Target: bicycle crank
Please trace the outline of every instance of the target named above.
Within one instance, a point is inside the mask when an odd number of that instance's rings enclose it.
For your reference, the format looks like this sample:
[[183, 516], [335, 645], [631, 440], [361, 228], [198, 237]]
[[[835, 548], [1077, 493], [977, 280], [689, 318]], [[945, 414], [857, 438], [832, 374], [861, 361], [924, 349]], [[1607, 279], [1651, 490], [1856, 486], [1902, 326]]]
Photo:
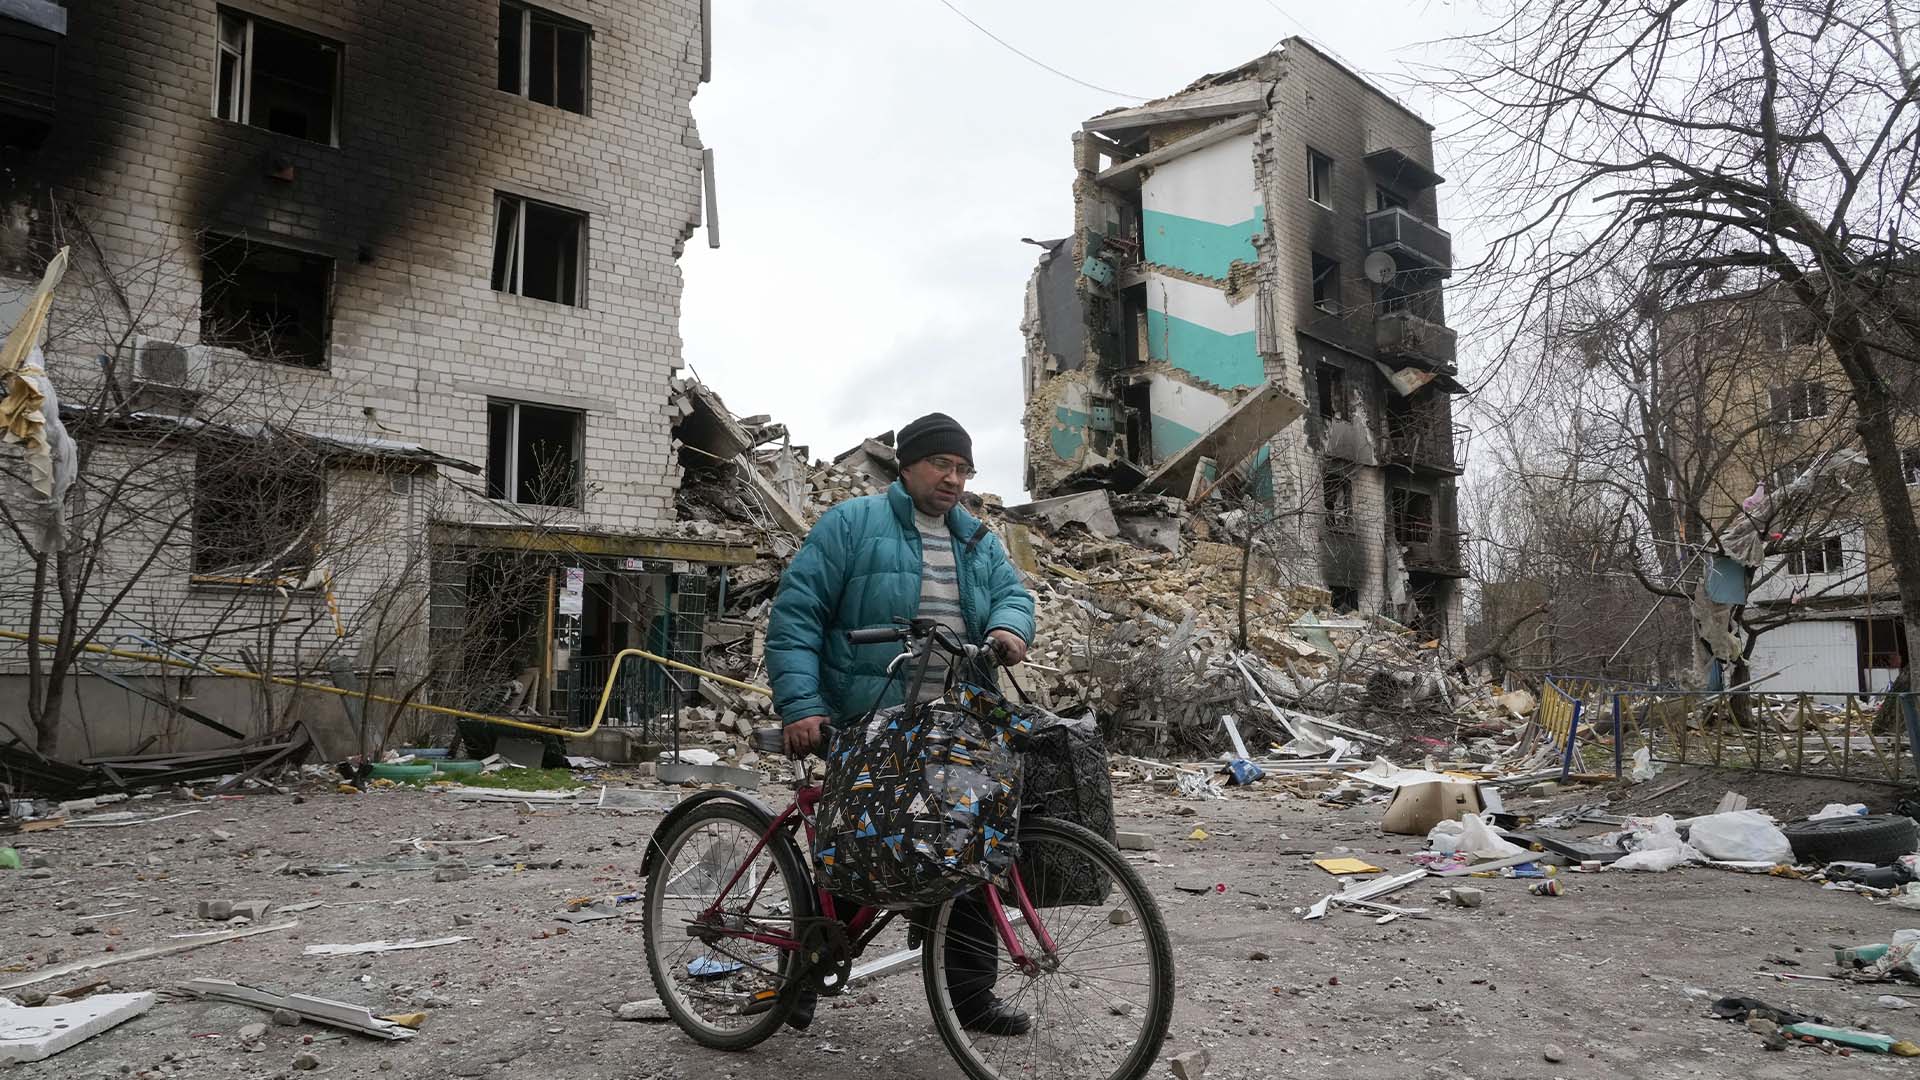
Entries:
[[822, 917], [803, 917], [795, 920], [796, 935], [800, 945], [797, 956], [801, 968], [794, 978], [805, 981], [822, 994], [836, 994], [845, 988], [850, 978], [853, 957], [845, 925], [837, 919]]

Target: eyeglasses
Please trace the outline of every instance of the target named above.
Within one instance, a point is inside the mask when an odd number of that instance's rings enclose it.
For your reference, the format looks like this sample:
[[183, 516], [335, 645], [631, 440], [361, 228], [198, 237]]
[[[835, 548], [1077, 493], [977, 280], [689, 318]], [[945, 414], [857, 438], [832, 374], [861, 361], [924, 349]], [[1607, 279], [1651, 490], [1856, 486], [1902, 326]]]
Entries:
[[977, 475], [975, 468], [963, 461], [937, 456], [924, 459], [924, 463], [934, 468], [943, 474], [954, 474], [963, 480], [970, 480]]

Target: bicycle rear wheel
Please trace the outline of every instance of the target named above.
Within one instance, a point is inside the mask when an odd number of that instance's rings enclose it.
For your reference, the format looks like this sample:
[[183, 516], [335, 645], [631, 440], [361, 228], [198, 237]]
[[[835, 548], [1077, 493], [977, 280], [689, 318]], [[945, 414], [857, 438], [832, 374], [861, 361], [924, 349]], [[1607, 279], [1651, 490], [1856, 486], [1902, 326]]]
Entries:
[[798, 1000], [788, 989], [795, 953], [733, 935], [750, 932], [791, 939], [796, 914], [808, 915], [810, 879], [786, 836], [775, 836], [753, 854], [769, 823], [748, 808], [732, 801], [717, 800], [701, 805], [655, 841], [659, 849], [646, 883], [643, 924], [648, 969], [663, 1005], [679, 1027], [701, 1045], [734, 1051], [751, 1047], [777, 1032]]
[[[1151, 1069], [1163, 1044], [1173, 1008], [1174, 978], [1170, 943], [1162, 916], [1139, 875], [1112, 846], [1091, 831], [1070, 823], [1039, 817], [1023, 820], [1019, 837], [1019, 877], [1038, 908], [1038, 927], [1025, 924], [1009, 889], [1001, 897], [1016, 939], [1034, 963], [1023, 970], [968, 904], [984, 905], [985, 892], [946, 904], [934, 915], [922, 959], [923, 979], [937, 1029], [950, 1053], [973, 1080], [1138, 1080]], [[996, 996], [1028, 1014], [1032, 1026], [1024, 1035], [993, 1035], [966, 1026]], [[989, 950], [993, 959], [990, 991], [981, 975]], [[1055, 945], [1050, 955], [1041, 943], [1042, 928]]]

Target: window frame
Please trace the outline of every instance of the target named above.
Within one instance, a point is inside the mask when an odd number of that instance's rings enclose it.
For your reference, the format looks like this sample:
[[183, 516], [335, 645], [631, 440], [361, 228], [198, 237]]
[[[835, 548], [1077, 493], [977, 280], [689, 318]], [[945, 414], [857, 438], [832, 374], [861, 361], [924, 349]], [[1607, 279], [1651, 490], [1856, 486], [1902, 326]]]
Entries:
[[1332, 209], [1332, 188], [1334, 184], [1334, 158], [1322, 153], [1309, 146], [1307, 150], [1307, 196], [1309, 201], [1325, 209]]
[[1329, 471], [1322, 476], [1322, 502], [1323, 520], [1329, 531], [1348, 533], [1355, 531], [1354, 495], [1352, 477], [1346, 474]]
[[1343, 366], [1322, 360], [1316, 362], [1315, 370], [1317, 407], [1319, 415], [1324, 421], [1352, 421], [1352, 402], [1347, 370]]
[[1340, 262], [1317, 251], [1311, 251], [1310, 256], [1310, 285], [1312, 306], [1323, 313], [1338, 315], [1340, 310]]
[[[215, 119], [261, 130], [280, 137], [298, 139], [302, 142], [337, 148], [341, 145], [346, 47], [344, 42], [238, 8], [222, 4], [215, 8], [215, 60], [212, 84], [212, 115]], [[325, 138], [311, 138], [278, 132], [252, 120], [252, 99], [256, 28], [257, 23], [265, 23], [283, 33], [319, 43], [333, 53], [333, 80], [328, 113], [328, 131]], [[236, 59], [236, 80], [229, 93], [223, 95], [221, 85], [224, 62], [229, 55]], [[241, 41], [237, 52], [228, 44], [225, 30], [230, 19], [240, 23]]]
[[[1846, 566], [1846, 554], [1843, 537], [1836, 534], [1810, 538], [1803, 541], [1793, 549], [1784, 553], [1787, 573], [1796, 577], [1827, 576], [1844, 573]], [[1820, 569], [1812, 569], [1809, 554], [1817, 555]]]
[[[488, 498], [517, 506], [536, 506], [562, 510], [585, 511], [586, 486], [585, 428], [587, 414], [585, 410], [538, 402], [489, 396], [486, 400], [487, 416], [487, 471], [484, 477]], [[524, 501], [519, 497], [522, 481], [520, 474], [520, 435], [522, 410], [528, 407], [572, 416], [573, 428], [570, 451], [574, 470], [572, 501], [568, 503]], [[493, 457], [494, 440], [493, 417], [496, 407], [507, 408], [508, 428], [505, 434], [504, 476], [500, 477], [499, 494], [494, 494]]]
[[[278, 471], [272, 468], [249, 468], [247, 475], [261, 479], [252, 487], [262, 491], [268, 484], [294, 479], [306, 479], [311, 489], [301, 493], [310, 499], [313, 508], [305, 521], [292, 536], [260, 536], [264, 556], [269, 556], [304, 535], [307, 541], [305, 562], [267, 568], [268, 577], [255, 582], [223, 579], [218, 571], [230, 569], [250, 560], [243, 559], [207, 563], [209, 523], [206, 519], [213, 496], [203, 481], [206, 476], [233, 468], [230, 462], [211, 463], [204, 449], [194, 455], [188, 562], [190, 585], [275, 585], [274, 575], [282, 575], [296, 566], [309, 571], [320, 558], [327, 524], [329, 489], [329, 472], [314, 462], [300, 462]], [[246, 535], [249, 526], [260, 526], [257, 513], [254, 521], [232, 526], [232, 535]], [[312, 466], [313, 471], [302, 478], [299, 469], [303, 464]]]
[[[493, 231], [494, 247], [489, 272], [490, 287], [495, 292], [541, 302], [583, 309], [588, 307], [587, 269], [589, 264], [590, 213], [508, 191], [495, 190], [494, 195], [495, 213]], [[530, 205], [574, 219], [577, 230], [573, 277], [573, 300], [553, 300], [525, 294], [525, 272], [527, 209]], [[502, 215], [510, 202], [515, 206], [514, 223], [509, 243], [511, 265], [506, 272], [506, 279], [502, 279], [500, 245], [502, 238]]]
[[1411, 214], [1410, 200], [1385, 186], [1376, 184], [1375, 189], [1375, 212], [1393, 209], [1401, 209]]
[[[1829, 390], [1824, 381], [1816, 379], [1798, 379], [1782, 386], [1768, 387], [1769, 420], [1776, 425], [1788, 425], [1827, 418], [1831, 414]], [[1814, 411], [1817, 397], [1818, 411]]]
[[[593, 77], [594, 29], [592, 25], [560, 14], [549, 9], [515, 0], [499, 0], [498, 7], [502, 13], [511, 9], [519, 13], [517, 84], [515, 88], [499, 86], [496, 78], [496, 89], [532, 103], [583, 116], [593, 116]], [[574, 110], [560, 103], [559, 87], [556, 81], [554, 102], [542, 102], [532, 96], [531, 76], [533, 27], [538, 21], [556, 29], [580, 34], [583, 39], [581, 61], [580, 109]], [[505, 43], [503, 38], [496, 42], [496, 69]], [[559, 65], [556, 51], [556, 79]]]
[[1909, 445], [1900, 448], [1900, 464], [1905, 486], [1915, 486], [1920, 485], [1920, 445]]

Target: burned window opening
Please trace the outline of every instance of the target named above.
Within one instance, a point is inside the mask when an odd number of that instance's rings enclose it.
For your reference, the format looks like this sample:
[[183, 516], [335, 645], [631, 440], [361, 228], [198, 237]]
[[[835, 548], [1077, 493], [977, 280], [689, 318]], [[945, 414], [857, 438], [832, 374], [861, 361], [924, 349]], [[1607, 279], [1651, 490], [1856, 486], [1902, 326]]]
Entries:
[[1330, 208], [1332, 204], [1333, 162], [1331, 158], [1309, 148], [1307, 155], [1308, 177], [1307, 189], [1308, 199], [1322, 206]]
[[1340, 366], [1322, 362], [1316, 366], [1316, 380], [1319, 414], [1324, 420], [1351, 420], [1350, 396], [1345, 370]]
[[1354, 586], [1329, 586], [1331, 610], [1336, 614], [1352, 614], [1358, 612], [1360, 605], [1360, 590]]
[[577, 212], [515, 196], [501, 194], [496, 196], [496, 238], [491, 287], [496, 291], [573, 306], [581, 306], [587, 216]]
[[236, 349], [254, 359], [312, 368], [327, 367], [333, 259], [231, 236], [205, 235], [202, 259], [202, 340], [209, 344]]
[[324, 470], [318, 461], [277, 454], [262, 446], [258, 452], [203, 451], [196, 456], [192, 516], [192, 570], [195, 575], [240, 579], [271, 579], [305, 570], [315, 563], [324, 516]]
[[1394, 209], [1409, 209], [1409, 202], [1407, 198], [1383, 186], [1375, 186], [1375, 211]]
[[1837, 536], [1810, 538], [1795, 549], [1785, 553], [1787, 572], [1794, 576], [1842, 573], [1845, 567], [1845, 557], [1841, 538]]
[[1341, 474], [1330, 474], [1323, 477], [1322, 486], [1322, 499], [1325, 526], [1330, 530], [1341, 531], [1351, 531], [1354, 525], [1352, 480], [1349, 476]]
[[1315, 251], [1311, 256], [1312, 299], [1314, 307], [1329, 313], [1337, 313], [1339, 304], [1339, 263]]
[[217, 118], [262, 128], [276, 133], [329, 145], [337, 145], [342, 46], [337, 42], [228, 8], [219, 8], [214, 114]]
[[1768, 389], [1771, 419], [1774, 424], [1783, 424], [1825, 417], [1828, 412], [1827, 389], [1823, 383], [1815, 380], [1799, 380], [1787, 385]]
[[1435, 533], [1434, 500], [1432, 494], [1404, 489], [1394, 489], [1391, 500], [1392, 524], [1396, 540], [1401, 543], [1424, 544], [1433, 540]]
[[592, 28], [541, 9], [515, 3], [502, 3], [499, 10], [498, 88], [536, 102], [581, 114], [587, 113]]
[[579, 508], [583, 499], [581, 490], [584, 414], [576, 411], [491, 399], [488, 403], [487, 489], [489, 497], [517, 503]]

